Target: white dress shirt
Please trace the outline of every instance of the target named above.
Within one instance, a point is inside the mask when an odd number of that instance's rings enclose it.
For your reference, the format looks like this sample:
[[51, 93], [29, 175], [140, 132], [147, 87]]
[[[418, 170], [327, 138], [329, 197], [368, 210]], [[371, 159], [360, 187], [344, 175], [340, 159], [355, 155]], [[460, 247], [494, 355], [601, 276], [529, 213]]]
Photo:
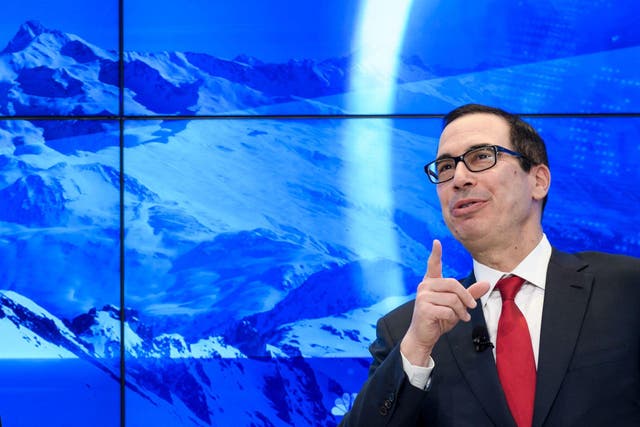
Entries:
[[[474, 260], [473, 265], [476, 281], [487, 281], [490, 285], [489, 291], [480, 299], [490, 339], [494, 343], [496, 342], [497, 328], [502, 306], [502, 300], [499, 292], [495, 287], [497, 281], [506, 275], [514, 274], [526, 280], [515, 297], [515, 303], [524, 315], [529, 329], [536, 366], [538, 362], [541, 323], [548, 264], [551, 256], [552, 249], [547, 237], [543, 234], [541, 241], [511, 272], [503, 272], [493, 269]], [[426, 388], [432, 371], [435, 366], [435, 360], [430, 359], [427, 367], [412, 365], [402, 354], [403, 367], [412, 385], [422, 389]], [[495, 359], [495, 347], [493, 351]]]

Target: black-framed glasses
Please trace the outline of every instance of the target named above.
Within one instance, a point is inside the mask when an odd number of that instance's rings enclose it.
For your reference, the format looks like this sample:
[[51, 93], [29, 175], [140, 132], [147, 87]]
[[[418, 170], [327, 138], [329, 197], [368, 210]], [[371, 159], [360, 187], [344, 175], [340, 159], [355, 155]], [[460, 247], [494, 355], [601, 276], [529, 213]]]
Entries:
[[480, 172], [491, 168], [496, 165], [497, 161], [498, 153], [505, 153], [519, 158], [528, 159], [522, 154], [497, 145], [485, 145], [476, 147], [470, 149], [461, 155], [456, 157], [445, 157], [432, 161], [424, 166], [424, 170], [431, 182], [435, 184], [446, 182], [453, 179], [456, 168], [459, 162], [463, 162], [469, 171], [474, 172]]

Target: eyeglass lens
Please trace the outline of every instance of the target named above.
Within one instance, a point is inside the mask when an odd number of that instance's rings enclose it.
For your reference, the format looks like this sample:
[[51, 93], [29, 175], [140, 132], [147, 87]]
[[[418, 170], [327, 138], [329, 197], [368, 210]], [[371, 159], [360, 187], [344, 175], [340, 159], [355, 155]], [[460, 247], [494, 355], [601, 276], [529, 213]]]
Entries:
[[[478, 172], [490, 168], [496, 164], [496, 151], [494, 147], [490, 146], [486, 147], [479, 147], [468, 151], [461, 156], [463, 161], [468, 169], [473, 172]], [[432, 176], [437, 179], [438, 182], [446, 181], [452, 179], [455, 172], [456, 165], [459, 160], [455, 158], [446, 158], [435, 162], [433, 172], [435, 172]]]

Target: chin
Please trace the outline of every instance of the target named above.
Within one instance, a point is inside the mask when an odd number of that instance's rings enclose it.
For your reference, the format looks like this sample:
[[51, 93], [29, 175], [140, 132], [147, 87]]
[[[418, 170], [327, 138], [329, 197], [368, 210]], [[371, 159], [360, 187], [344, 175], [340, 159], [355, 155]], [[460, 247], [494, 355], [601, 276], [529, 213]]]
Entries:
[[456, 239], [463, 240], [477, 238], [487, 233], [489, 230], [490, 225], [486, 224], [482, 219], [470, 218], [464, 219], [458, 218], [453, 221], [445, 222]]
[[456, 240], [457, 240], [466, 247], [468, 244], [472, 244], [482, 241], [486, 237], [488, 233], [487, 226], [483, 227], [459, 227], [455, 229], [452, 233]]

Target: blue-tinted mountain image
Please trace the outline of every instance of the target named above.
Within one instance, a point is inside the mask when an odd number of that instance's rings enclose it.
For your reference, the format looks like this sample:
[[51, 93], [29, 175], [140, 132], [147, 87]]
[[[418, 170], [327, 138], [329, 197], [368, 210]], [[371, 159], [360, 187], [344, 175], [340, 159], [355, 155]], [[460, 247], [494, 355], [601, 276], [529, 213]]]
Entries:
[[[0, 55], [0, 112], [5, 115], [64, 117], [68, 120], [1, 120], [0, 127], [0, 368], [6, 380], [0, 388], [0, 415], [6, 425], [70, 425], [64, 415], [75, 409], [77, 425], [116, 426], [120, 412], [119, 386], [124, 383], [127, 426], [194, 426], [324, 426], [337, 424], [366, 375], [376, 319], [410, 297], [421, 278], [432, 237], [443, 240], [445, 273], [459, 278], [469, 273], [470, 262], [441, 221], [435, 189], [422, 173], [422, 166], [434, 156], [441, 122], [436, 118], [278, 118], [169, 120], [156, 114], [216, 114], [221, 112], [296, 111], [324, 115], [344, 112], [348, 97], [341, 72], [345, 60], [268, 64], [246, 57], [227, 62], [205, 54], [125, 52], [125, 113], [150, 117], [124, 117], [122, 146], [117, 109], [118, 55], [85, 42], [79, 37], [27, 21]], [[544, 227], [553, 245], [568, 250], [590, 248], [639, 255], [634, 219], [624, 207], [640, 203], [636, 190], [640, 127], [638, 119], [551, 119], [534, 121], [548, 141], [554, 180]], [[484, 91], [499, 99], [503, 86], [484, 87], [484, 83], [522, 70], [523, 66], [430, 80], [429, 71], [398, 89], [447, 108], [479, 92], [464, 82], [480, 80]], [[51, 410], [26, 410], [33, 397]], [[575, 60], [598, 63], [598, 53]], [[120, 376], [121, 350], [124, 355], [125, 377]], [[567, 92], [579, 91], [579, 80]]]
[[0, 98], [2, 102], [0, 108], [0, 115], [107, 115], [116, 113], [118, 102], [117, 53], [103, 50], [84, 41], [79, 37], [56, 30], [49, 30], [33, 20], [22, 25], [14, 37], [0, 53]]
[[[249, 425], [284, 425], [303, 422], [309, 425], [327, 425], [335, 420], [322, 405], [322, 393], [318, 387], [323, 377], [311, 369], [309, 362], [302, 358], [249, 359], [214, 337], [186, 349], [184, 340], [175, 335], [164, 335], [148, 341], [128, 328], [127, 333], [130, 342], [126, 391], [130, 414], [126, 425], [147, 425], [151, 422], [160, 425], [226, 425], [238, 419], [238, 414], [232, 410], [225, 414], [222, 408], [233, 408], [240, 399], [252, 402], [251, 408], [245, 408], [241, 419]], [[1, 291], [0, 296], [0, 328], [3, 332], [3, 356], [0, 366], [5, 378], [10, 379], [0, 391], [4, 419], [25, 425], [38, 425], [46, 419], [51, 425], [68, 425], [68, 414], [72, 411], [79, 420], [97, 425], [114, 425], [119, 418], [118, 383], [119, 313], [112, 307], [91, 311], [66, 324], [33, 302], [11, 291]], [[40, 397], [47, 407], [58, 407], [53, 413], [26, 412], [24, 398]], [[14, 393], [20, 383], [22, 393]], [[59, 395], [51, 396], [51, 391], [59, 391]]]
[[[158, 115], [251, 114], [255, 111], [283, 108], [297, 114], [341, 113], [344, 106], [313, 102], [317, 98], [341, 94], [348, 91], [351, 59], [347, 57], [321, 61], [307, 60], [292, 60], [285, 63], [266, 63], [243, 54], [229, 61], [207, 54], [188, 52], [164, 52], [158, 53], [124, 52], [124, 113], [130, 115]], [[119, 60], [117, 53], [91, 44], [74, 35], [47, 28], [37, 21], [29, 21], [22, 25], [14, 37], [0, 53], [1, 73], [0, 97], [3, 101], [0, 115], [94, 115], [105, 116], [118, 114]], [[416, 58], [406, 58], [396, 77], [400, 81], [413, 81], [434, 77], [433, 72]], [[372, 76], [368, 80], [382, 84], [387, 83], [382, 76]]]
[[[102, 117], [96, 120], [1, 121], [2, 213], [2, 277], [6, 294], [2, 308], [4, 324], [16, 333], [4, 336], [2, 357], [10, 371], [23, 360], [46, 360], [53, 368], [63, 359], [66, 372], [94, 372], [86, 388], [111, 390], [82, 397], [88, 408], [94, 408], [108, 396], [113, 405], [104, 407], [92, 425], [109, 425], [117, 416], [120, 345], [119, 221], [121, 192], [124, 200], [125, 299], [127, 304], [124, 347], [126, 368], [127, 415], [130, 425], [144, 425], [155, 417], [158, 425], [228, 425], [231, 421], [249, 425], [332, 425], [345, 410], [344, 401], [337, 410], [335, 400], [356, 389], [366, 373], [366, 351], [377, 316], [406, 299], [404, 289], [385, 288], [388, 269], [415, 280], [418, 275], [395, 259], [373, 259], [362, 262], [344, 227], [344, 209], [350, 205], [340, 183], [344, 142], [336, 141], [326, 150], [324, 139], [344, 138], [342, 121], [297, 123], [270, 121], [248, 123], [168, 121], [126, 122], [123, 175], [119, 171], [118, 121]], [[3, 54], [7, 70], [23, 59], [16, 74], [27, 75], [35, 68], [65, 68], [43, 74], [72, 89], [65, 98], [54, 83], [12, 78], [3, 106], [7, 114], [37, 115], [101, 114], [107, 103], [92, 111], [75, 108], [90, 96], [105, 101], [112, 85], [97, 65], [114, 57], [90, 45], [81, 48], [79, 38], [27, 22]], [[51, 421], [49, 413], [30, 413], [28, 418], [14, 397], [0, 407], [5, 423], [22, 419], [27, 426]], [[376, 286], [366, 289], [350, 288], [365, 269], [381, 273]], [[393, 228], [388, 212], [376, 212], [365, 206], [352, 206], [353, 210], [368, 211], [379, 226]], [[46, 397], [52, 407], [70, 405], [65, 392]], [[50, 373], [38, 377], [63, 390], [66, 383]], [[82, 76], [82, 96], [68, 76]], [[309, 139], [300, 144], [290, 132], [309, 133]], [[349, 375], [335, 379], [335, 366], [344, 366]], [[404, 238], [416, 255], [423, 246]], [[317, 302], [327, 297], [336, 301], [323, 307]], [[87, 394], [80, 385], [70, 391]], [[338, 293], [330, 284], [339, 278]], [[326, 356], [337, 357], [333, 363], [321, 359]], [[387, 123], [380, 128], [386, 133], [392, 129]], [[69, 53], [96, 52], [78, 57]]]
[[[415, 52], [402, 53], [391, 76], [366, 66], [366, 59], [359, 59], [353, 55], [325, 60], [297, 59], [281, 63], [268, 63], [246, 55], [225, 59], [198, 52], [145, 52], [125, 51], [123, 55], [123, 114], [139, 116], [167, 115], [342, 114], [421, 113], [442, 114], [465, 100], [502, 106], [516, 112], [576, 112], [581, 113], [620, 112], [620, 108], [634, 109], [640, 94], [634, 82], [638, 77], [636, 36], [627, 33], [610, 36], [619, 41], [602, 47], [594, 40], [594, 47], [576, 46], [573, 52], [568, 44], [562, 51], [566, 55], [558, 58], [558, 51], [543, 49], [537, 57], [509, 61], [500, 55], [479, 61], [475, 52], [471, 63], [452, 68], [440, 54], [435, 57], [442, 62], [430, 62]], [[118, 114], [119, 79], [119, 57], [117, 52], [102, 49], [75, 35], [49, 29], [35, 21], [27, 21], [0, 53], [0, 115], [110, 116]], [[393, 85], [392, 105], [372, 103], [388, 90]], [[621, 106], [617, 96], [621, 93], [627, 94]], [[520, 45], [507, 44], [505, 48], [520, 50]], [[50, 128], [47, 137], [61, 137]], [[600, 42], [610, 35], [598, 34]]]

